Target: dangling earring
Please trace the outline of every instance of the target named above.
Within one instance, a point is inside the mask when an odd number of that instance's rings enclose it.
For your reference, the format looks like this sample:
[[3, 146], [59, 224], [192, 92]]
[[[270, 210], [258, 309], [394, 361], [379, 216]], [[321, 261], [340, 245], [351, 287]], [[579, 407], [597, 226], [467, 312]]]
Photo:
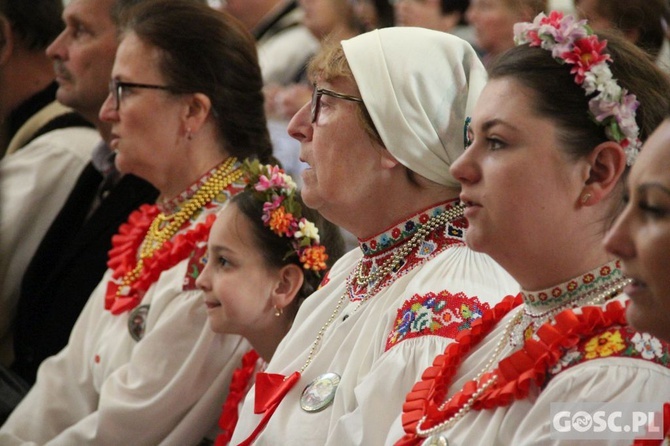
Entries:
[[192, 140], [192, 136], [191, 129], [189, 128], [187, 128], [186, 133], [186, 137], [188, 141]]
[[281, 316], [283, 313], [283, 309], [278, 307], [275, 304], [275, 311], [274, 315], [277, 317]]
[[590, 199], [591, 198], [591, 194], [587, 192], [588, 193], [583, 194], [580, 200], [583, 205], [587, 203]]

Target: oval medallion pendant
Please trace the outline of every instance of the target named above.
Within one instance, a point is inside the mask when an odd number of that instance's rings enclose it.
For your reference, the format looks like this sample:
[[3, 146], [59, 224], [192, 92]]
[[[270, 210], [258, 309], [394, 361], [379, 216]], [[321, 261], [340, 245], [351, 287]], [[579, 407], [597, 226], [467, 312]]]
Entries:
[[140, 341], [144, 335], [146, 324], [146, 319], [149, 311], [150, 305], [143, 305], [137, 307], [130, 313], [128, 321], [128, 329], [131, 336], [135, 341]]
[[446, 438], [444, 436], [440, 435], [435, 435], [437, 436], [432, 436], [426, 439], [422, 444], [422, 446], [448, 446], [448, 442]]
[[340, 382], [340, 375], [331, 372], [320, 375], [305, 387], [300, 400], [300, 405], [303, 410], [307, 412], [319, 412], [328, 406], [332, 403], [338, 386]]

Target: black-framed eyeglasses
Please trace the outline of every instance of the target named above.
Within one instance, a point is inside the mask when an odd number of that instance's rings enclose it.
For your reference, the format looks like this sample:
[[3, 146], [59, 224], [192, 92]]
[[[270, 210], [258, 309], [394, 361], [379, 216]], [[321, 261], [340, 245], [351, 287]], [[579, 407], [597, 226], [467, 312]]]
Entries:
[[168, 86], [138, 83], [126, 82], [121, 81], [114, 79], [112, 79], [109, 84], [109, 93], [111, 94], [114, 101], [114, 107], [117, 112], [120, 108], [120, 103], [123, 96], [123, 89], [126, 88], [155, 89], [168, 91], [173, 92], [177, 92], [175, 88]]
[[311, 102], [311, 123], [315, 123], [318, 117], [320, 106], [321, 96], [325, 95], [340, 99], [356, 102], [363, 103], [363, 99], [358, 97], [353, 96], [344, 94], [321, 88], [318, 88], [315, 83], [314, 86]]

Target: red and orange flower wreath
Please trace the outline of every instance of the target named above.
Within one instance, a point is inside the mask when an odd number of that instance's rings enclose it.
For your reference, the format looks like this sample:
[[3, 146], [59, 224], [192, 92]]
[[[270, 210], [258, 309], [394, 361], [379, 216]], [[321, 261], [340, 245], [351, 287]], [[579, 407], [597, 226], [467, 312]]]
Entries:
[[320, 244], [319, 232], [315, 224], [302, 216], [302, 207], [296, 198], [297, 188], [292, 178], [276, 165], [262, 165], [256, 160], [245, 162], [244, 168], [247, 173], [248, 184], [247, 188], [253, 191], [256, 198], [263, 203], [263, 221], [275, 234], [292, 239], [293, 248], [304, 268], [319, 273], [327, 268], [326, 261], [328, 257], [324, 246]]

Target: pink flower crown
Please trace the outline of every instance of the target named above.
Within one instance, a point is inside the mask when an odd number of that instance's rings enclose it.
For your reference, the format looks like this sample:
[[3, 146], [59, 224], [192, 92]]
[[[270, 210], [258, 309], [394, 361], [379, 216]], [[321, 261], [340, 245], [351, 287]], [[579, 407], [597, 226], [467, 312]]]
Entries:
[[607, 44], [606, 40], [600, 41], [587, 24], [587, 20], [577, 20], [571, 15], [564, 16], [561, 12], [552, 11], [548, 17], [542, 12], [532, 21], [514, 24], [515, 45], [527, 44], [551, 51], [554, 58], [560, 63], [566, 63], [572, 66], [570, 73], [575, 75], [575, 82], [585, 90], [587, 96], [599, 92], [589, 102], [589, 111], [591, 116], [598, 125], [604, 126], [607, 138], [618, 143], [625, 149], [628, 167], [633, 164], [642, 144], [639, 138], [639, 128], [635, 118], [639, 104], [634, 94], [630, 94], [618, 84], [611, 71], [608, 62], [612, 62], [610, 55], [603, 52]]
[[317, 272], [327, 269], [326, 262], [328, 257], [324, 246], [320, 245], [319, 231], [315, 224], [302, 216], [302, 207], [296, 198], [297, 188], [292, 178], [276, 165], [261, 165], [258, 160], [251, 161], [247, 160], [244, 164], [247, 183], [246, 190], [250, 190], [254, 195], [254, 197], [263, 203], [263, 209], [262, 218], [265, 225], [273, 232], [279, 236], [291, 239], [292, 250], [287, 253], [286, 258], [295, 252], [304, 268]]

